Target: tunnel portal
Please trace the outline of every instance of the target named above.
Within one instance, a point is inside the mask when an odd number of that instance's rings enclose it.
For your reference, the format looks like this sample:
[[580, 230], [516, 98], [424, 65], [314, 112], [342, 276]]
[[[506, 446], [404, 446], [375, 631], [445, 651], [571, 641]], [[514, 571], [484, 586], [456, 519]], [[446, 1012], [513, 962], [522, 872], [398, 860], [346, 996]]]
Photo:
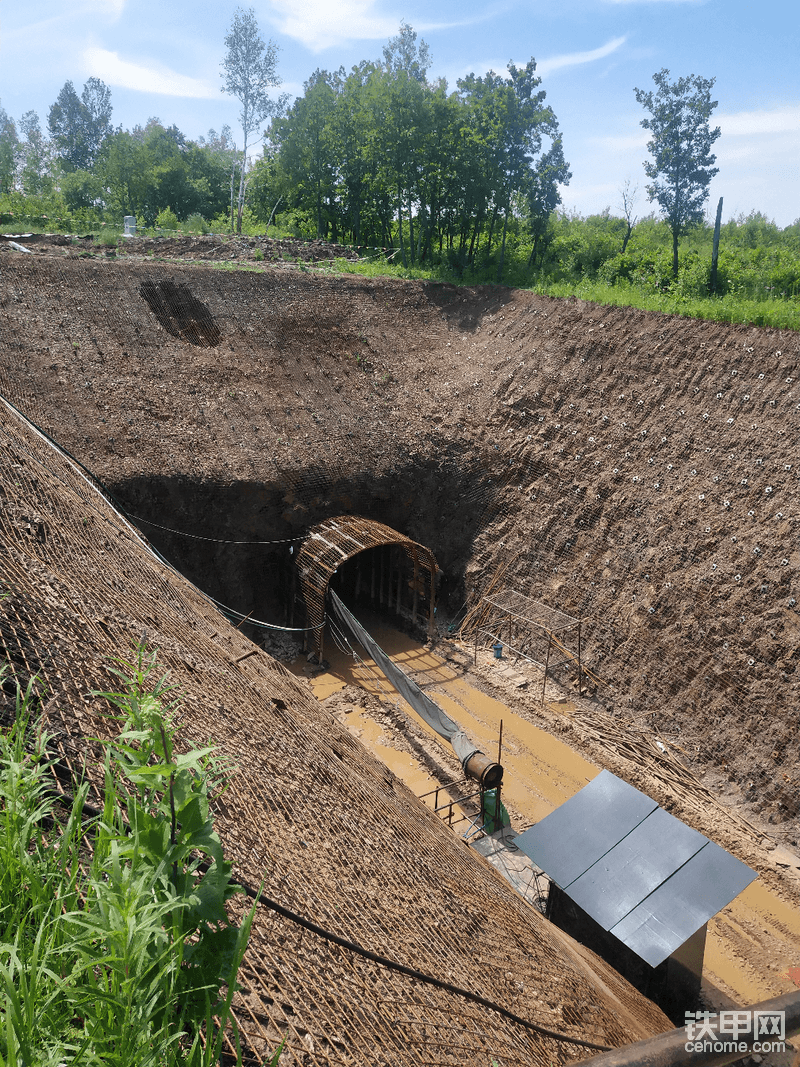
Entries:
[[[326, 595], [332, 579], [339, 577], [353, 585], [356, 597], [363, 591], [399, 613], [404, 596], [409, 601], [414, 622], [422, 602], [426, 601], [429, 634], [433, 633], [437, 564], [431, 550], [382, 523], [352, 515], [344, 515], [325, 520], [310, 529], [297, 556], [297, 564], [309, 627], [314, 627], [314, 645], [320, 659], [322, 654]], [[369, 565], [362, 567], [346, 566], [353, 558], [370, 549], [385, 550], [370, 553]], [[400, 563], [404, 557], [410, 564], [413, 573], [408, 580]]]

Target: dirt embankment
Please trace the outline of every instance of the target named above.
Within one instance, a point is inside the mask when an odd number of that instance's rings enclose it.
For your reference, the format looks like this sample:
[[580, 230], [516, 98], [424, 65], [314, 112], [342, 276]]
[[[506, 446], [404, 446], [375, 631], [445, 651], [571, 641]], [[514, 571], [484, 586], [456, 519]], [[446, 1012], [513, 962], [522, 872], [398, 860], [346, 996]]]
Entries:
[[[616, 714], [656, 728], [701, 773], [708, 773], [795, 843], [800, 791], [798, 589], [800, 514], [797, 490], [800, 401], [798, 335], [548, 299], [504, 289], [474, 290], [422, 283], [326, 277], [283, 269], [233, 274], [184, 265], [112, 262], [4, 255], [2, 302], [2, 390], [116, 490], [132, 511], [151, 521], [215, 539], [273, 540], [300, 536], [309, 523], [344, 510], [379, 519], [432, 546], [443, 566], [442, 615], [476, 599], [493, 578], [584, 619], [584, 656], [601, 683], [597, 694]], [[251, 610], [250, 600], [279, 608], [276, 580], [287, 548], [192, 542], [152, 529], [153, 537], [199, 581]]]
[[375, 254], [376, 249], [339, 245], [317, 239], [271, 238], [264, 236], [212, 235], [191, 235], [146, 237], [136, 236], [118, 241], [116, 246], [102, 246], [103, 230], [82, 235], [38, 234], [0, 235], [0, 250], [12, 240], [35, 253], [72, 258], [123, 258], [130, 261], [141, 259], [223, 262], [230, 263], [285, 262], [292, 265], [307, 263], [316, 264], [330, 262], [336, 258], [355, 260], [366, 254]]

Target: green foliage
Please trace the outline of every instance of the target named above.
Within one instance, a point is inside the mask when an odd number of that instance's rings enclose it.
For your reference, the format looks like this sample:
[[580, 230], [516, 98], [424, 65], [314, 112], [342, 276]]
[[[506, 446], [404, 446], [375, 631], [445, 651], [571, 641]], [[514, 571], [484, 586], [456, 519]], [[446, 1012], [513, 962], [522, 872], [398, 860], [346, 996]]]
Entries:
[[110, 89], [99, 79], [92, 77], [86, 81], [79, 99], [71, 81], [65, 82], [55, 103], [51, 106], [48, 117], [48, 125], [59, 162], [64, 171], [91, 170], [100, 153], [104, 140], [111, 132], [110, 118], [113, 110], [110, 100]]
[[82, 170], [76, 170], [63, 175], [60, 183], [61, 193], [69, 211], [76, 212], [90, 209], [102, 201], [104, 191], [100, 179], [90, 171]]
[[95, 245], [102, 248], [112, 248], [118, 245], [121, 235], [120, 231], [114, 228], [105, 228], [100, 231], [95, 238]]
[[155, 221], [155, 225], [158, 229], [171, 230], [177, 230], [179, 222], [177, 216], [168, 205], [157, 214]]
[[197, 212], [188, 217], [182, 227], [186, 232], [193, 233], [209, 234], [211, 231], [209, 225], [203, 216]]
[[17, 157], [19, 150], [19, 140], [15, 122], [0, 104], [0, 195], [12, 192], [15, 185], [15, 174]]
[[653, 158], [644, 164], [646, 175], [653, 180], [647, 187], [649, 199], [658, 203], [670, 227], [673, 238], [673, 275], [678, 276], [678, 239], [688, 226], [702, 222], [704, 204], [708, 197], [708, 185], [718, 169], [713, 166], [716, 158], [711, 152], [711, 147], [720, 134], [720, 127], [710, 130], [709, 119], [718, 102], [710, 100], [714, 80], [691, 75], [671, 84], [668, 69], [663, 69], [653, 76], [657, 87], [656, 93], [635, 89], [636, 99], [651, 115], [640, 123], [653, 134], [647, 147]]
[[236, 890], [209, 812], [209, 795], [220, 786], [221, 770], [210, 748], [180, 752], [175, 736], [176, 693], [158, 672], [154, 657], [139, 647], [133, 660], [113, 669], [123, 682], [121, 691], [101, 694], [115, 709], [121, 732], [106, 749], [104, 802], [101, 814], [89, 818], [85, 807], [88, 785], [80, 785], [66, 813], [53, 789], [46, 735], [34, 724], [34, 683], [16, 694], [15, 722], [0, 742], [0, 1063], [53, 1065], [64, 1062], [121, 1067], [207, 1067], [219, 1061], [225, 1027], [233, 1026], [231, 1004], [253, 914], [252, 910], [240, 928], [230, 923], [224, 904]]

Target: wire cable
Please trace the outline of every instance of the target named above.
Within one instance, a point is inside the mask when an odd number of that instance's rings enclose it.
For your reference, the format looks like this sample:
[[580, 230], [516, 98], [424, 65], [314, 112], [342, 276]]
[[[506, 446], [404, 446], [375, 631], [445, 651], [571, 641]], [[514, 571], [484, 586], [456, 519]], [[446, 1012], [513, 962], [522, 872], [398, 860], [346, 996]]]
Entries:
[[239, 880], [239, 884], [247, 896], [299, 926], [335, 944], [382, 966], [477, 1003], [526, 1028], [548, 1038], [602, 1052], [611, 1051], [611, 1047], [550, 1030], [530, 1021], [475, 993], [380, 955], [321, 927], [280, 904]]
[[[98, 514], [102, 519], [119, 532], [132, 537], [162, 564], [185, 581], [208, 602], [229, 619], [235, 619], [265, 630], [295, 633], [310, 632], [325, 627], [326, 619], [314, 626], [299, 628], [284, 627], [249, 617], [223, 604], [190, 581], [133, 526], [126, 511], [107, 486], [67, 450], [4, 396], [0, 395], [0, 400], [24, 422], [31, 430], [39, 435], [55, 450], [65, 456], [79, 469], [78, 473], [95, 493], [103, 498], [128, 528], [124, 530], [114, 524], [106, 513], [96, 508], [86, 500], [86, 505]], [[234, 543], [274, 543], [270, 542], [229, 542]]]
[[174, 529], [126, 512], [126, 517], [181, 537], [222, 544], [245, 545], [267, 545], [296, 543], [305, 540], [304, 535], [291, 538], [268, 540], [239, 540], [215, 538]]

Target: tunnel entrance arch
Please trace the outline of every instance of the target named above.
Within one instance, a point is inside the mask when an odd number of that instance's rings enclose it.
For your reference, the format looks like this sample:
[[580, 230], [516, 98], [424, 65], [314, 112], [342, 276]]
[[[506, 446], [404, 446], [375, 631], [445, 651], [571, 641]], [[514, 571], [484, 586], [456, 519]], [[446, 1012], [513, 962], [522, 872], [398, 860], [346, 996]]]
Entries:
[[433, 636], [435, 597], [436, 560], [431, 550], [382, 523], [353, 515], [344, 515], [324, 520], [310, 528], [296, 559], [309, 627], [314, 627], [314, 646], [321, 661], [322, 655], [326, 596], [331, 579], [342, 565], [362, 552], [384, 546], [398, 546], [410, 560], [413, 567], [413, 578], [411, 582], [412, 614], [416, 615], [419, 591], [423, 587], [428, 594], [428, 635]]

